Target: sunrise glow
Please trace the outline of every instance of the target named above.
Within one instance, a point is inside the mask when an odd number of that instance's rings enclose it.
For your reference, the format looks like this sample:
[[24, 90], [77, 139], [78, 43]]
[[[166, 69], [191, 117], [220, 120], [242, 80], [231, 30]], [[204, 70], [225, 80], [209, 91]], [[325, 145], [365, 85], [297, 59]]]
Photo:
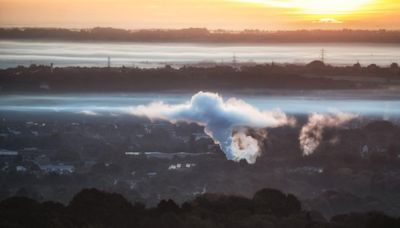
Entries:
[[266, 29], [270, 30], [283, 29], [339, 29], [343, 28], [366, 29], [400, 29], [400, 2], [396, 0], [267, 0], [139, 0], [0, 0], [0, 26], [7, 27], [22, 26], [33, 27], [37, 26], [46, 27], [86, 28], [96, 26], [104, 26], [134, 29], [147, 28], [170, 28], [203, 27], [211, 29], [230, 29], [234, 30], [247, 29]]
[[238, 0], [244, 2], [265, 4], [267, 6], [298, 9], [305, 14], [314, 14], [318, 15], [331, 14], [329, 15], [336, 14], [349, 14], [355, 11], [359, 10], [364, 6], [373, 1], [374, 0], [334, 0], [336, 1], [328, 0]]

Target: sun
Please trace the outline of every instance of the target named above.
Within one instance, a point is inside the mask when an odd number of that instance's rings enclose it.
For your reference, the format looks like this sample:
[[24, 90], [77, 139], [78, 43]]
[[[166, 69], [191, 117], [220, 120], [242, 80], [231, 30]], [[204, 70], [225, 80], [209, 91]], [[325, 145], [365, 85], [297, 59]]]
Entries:
[[242, 2], [255, 3], [263, 4], [276, 7], [297, 9], [301, 11], [302, 13], [312, 15], [336, 15], [349, 14], [360, 9], [362, 7], [373, 1], [374, 0], [238, 0]]

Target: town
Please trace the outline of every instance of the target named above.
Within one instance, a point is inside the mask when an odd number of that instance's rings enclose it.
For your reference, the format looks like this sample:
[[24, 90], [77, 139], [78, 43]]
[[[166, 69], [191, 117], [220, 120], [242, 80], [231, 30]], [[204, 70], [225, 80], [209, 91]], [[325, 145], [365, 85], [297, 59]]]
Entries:
[[[323, 142], [312, 156], [304, 157], [300, 150], [298, 140], [299, 127], [282, 127], [269, 129], [269, 137], [265, 139], [263, 153], [255, 165], [249, 165], [244, 161], [238, 162], [228, 161], [216, 143], [205, 133], [203, 126], [181, 122], [173, 124], [165, 121], [153, 121], [143, 118], [128, 116], [119, 117], [61, 113], [49, 115], [45, 113], [31, 113], [5, 112], [1, 114], [0, 131], [0, 199], [15, 195], [28, 197], [41, 201], [50, 200], [65, 203], [69, 202], [74, 194], [85, 188], [96, 188], [121, 194], [133, 202], [139, 201], [154, 206], [162, 199], [172, 198], [179, 203], [208, 192], [217, 192], [249, 196], [262, 187], [272, 187], [296, 194], [308, 208], [318, 210], [328, 217], [348, 211], [364, 211], [379, 208], [386, 213], [395, 215], [400, 212], [400, 201], [396, 201], [400, 188], [400, 145], [398, 141], [400, 134], [400, 127], [396, 124], [379, 119], [367, 118], [353, 122], [342, 129], [330, 129], [325, 132]], [[299, 121], [305, 121], [304, 117], [298, 116]]]

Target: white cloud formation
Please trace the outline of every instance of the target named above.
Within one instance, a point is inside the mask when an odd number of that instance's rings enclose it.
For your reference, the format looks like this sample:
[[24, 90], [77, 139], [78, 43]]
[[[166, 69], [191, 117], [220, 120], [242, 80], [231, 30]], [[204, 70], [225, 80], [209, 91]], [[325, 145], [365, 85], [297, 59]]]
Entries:
[[295, 124], [295, 120], [279, 110], [273, 111], [262, 111], [240, 100], [234, 98], [224, 101], [222, 97], [215, 93], [203, 92], [199, 92], [192, 97], [190, 101], [182, 104], [171, 105], [160, 102], [137, 106], [130, 109], [129, 113], [138, 116], [145, 116], [151, 119], [162, 119], [172, 122], [183, 121], [192, 123], [196, 123], [205, 127], [205, 132], [218, 144], [229, 160], [238, 161], [244, 159], [251, 164], [255, 163], [256, 159], [261, 154], [260, 140], [249, 134], [241, 127], [260, 128], [276, 127], [284, 125], [291, 125]]

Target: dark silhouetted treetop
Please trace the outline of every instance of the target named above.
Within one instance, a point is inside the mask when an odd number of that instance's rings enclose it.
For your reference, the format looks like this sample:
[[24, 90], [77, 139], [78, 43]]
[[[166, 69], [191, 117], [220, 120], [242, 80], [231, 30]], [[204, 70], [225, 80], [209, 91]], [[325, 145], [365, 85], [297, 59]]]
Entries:
[[129, 202], [120, 194], [103, 192], [96, 189], [85, 189], [74, 196], [67, 208], [71, 213], [75, 217], [92, 224], [102, 225], [106, 227], [129, 227], [135, 225], [140, 211], [135, 210], [132, 204]]
[[302, 227], [329, 228], [394, 228], [400, 227], [400, 220], [378, 212], [362, 213], [354, 213], [334, 216], [330, 222], [326, 221], [317, 211], [302, 211], [300, 202], [295, 196], [273, 189], [263, 189], [257, 192], [252, 199], [240, 196], [217, 194], [204, 194], [191, 201], [185, 202], [181, 208], [172, 200], [161, 200], [156, 208], [146, 208], [141, 204], [132, 204], [119, 194], [106, 192], [95, 189], [84, 189], [75, 195], [67, 207], [59, 203], [49, 202], [40, 203], [34, 200], [22, 197], [14, 197], [6, 199], [0, 202], [0, 227], [11, 228], [29, 227], [40, 228], [54, 227], [69, 228], [86, 228], [90, 227], [97, 228], [123, 228], [127, 227], [150, 228], [265, 228], [279, 227], [296, 228]]
[[294, 195], [290, 194], [287, 195], [278, 190], [272, 189], [263, 189], [257, 192], [256, 192], [253, 198], [254, 205], [255, 209], [255, 213], [262, 214], [271, 214], [280, 217], [285, 217], [301, 212], [301, 203]]

